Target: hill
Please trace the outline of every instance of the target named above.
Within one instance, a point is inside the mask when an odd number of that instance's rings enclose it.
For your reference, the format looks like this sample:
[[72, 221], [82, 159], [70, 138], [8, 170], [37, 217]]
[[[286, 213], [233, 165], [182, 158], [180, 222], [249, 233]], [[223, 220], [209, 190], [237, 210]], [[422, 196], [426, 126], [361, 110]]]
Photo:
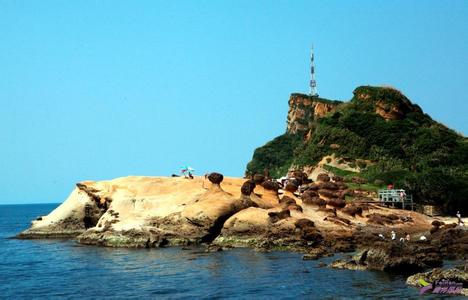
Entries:
[[361, 86], [355, 89], [353, 98], [347, 102], [334, 101], [302, 94], [294, 94], [290, 96], [286, 132], [254, 151], [252, 160], [248, 163], [246, 173], [251, 174], [269, 172], [272, 177], [280, 177], [293, 170], [302, 170], [310, 175], [319, 166], [331, 173], [342, 176], [355, 177], [376, 186], [392, 184], [410, 191], [417, 202], [441, 205], [447, 211], [461, 210], [467, 211], [468, 179], [468, 139], [442, 124], [435, 121], [417, 105], [413, 103], [398, 90], [388, 87]]

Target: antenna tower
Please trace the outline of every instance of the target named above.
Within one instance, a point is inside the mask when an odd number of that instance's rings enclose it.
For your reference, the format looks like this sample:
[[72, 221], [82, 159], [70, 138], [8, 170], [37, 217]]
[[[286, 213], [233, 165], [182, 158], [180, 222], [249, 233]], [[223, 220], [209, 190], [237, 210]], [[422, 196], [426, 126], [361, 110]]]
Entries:
[[311, 49], [310, 64], [310, 77], [311, 75], [310, 82], [310, 96], [316, 97], [318, 96], [317, 89], [317, 84], [315, 78], [315, 71], [314, 54], [314, 50], [312, 45]]

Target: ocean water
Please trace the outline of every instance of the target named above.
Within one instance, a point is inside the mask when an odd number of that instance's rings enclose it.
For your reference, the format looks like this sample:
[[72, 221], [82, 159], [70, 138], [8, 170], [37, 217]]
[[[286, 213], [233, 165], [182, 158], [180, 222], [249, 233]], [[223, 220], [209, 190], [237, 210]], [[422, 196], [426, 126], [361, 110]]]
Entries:
[[38, 205], [0, 205], [0, 299], [35, 298], [78, 298], [82, 299], [111, 298], [193, 298], [197, 299], [204, 298], [344, 298], [382, 297], [399, 298], [418, 297], [418, 290], [405, 285], [406, 276], [387, 274], [383, 272], [335, 270], [318, 266], [320, 262], [328, 263], [338, 257], [325, 258], [317, 261], [303, 261], [301, 254], [282, 252], [263, 253], [248, 249], [237, 249], [206, 254], [203, 247], [151, 249], [116, 249], [82, 245], [70, 240], [18, 240], [9, 238], [28, 227], [31, 220], [52, 210], [58, 204], [42, 204]]

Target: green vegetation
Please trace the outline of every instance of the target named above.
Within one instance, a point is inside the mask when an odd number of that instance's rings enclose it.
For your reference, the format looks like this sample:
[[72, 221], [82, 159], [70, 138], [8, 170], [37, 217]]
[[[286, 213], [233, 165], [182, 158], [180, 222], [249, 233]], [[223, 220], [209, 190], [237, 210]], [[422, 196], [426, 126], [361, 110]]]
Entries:
[[247, 166], [247, 173], [251, 174], [258, 173], [263, 174], [267, 169], [271, 176], [278, 178], [285, 174], [293, 161], [294, 155], [294, 150], [302, 141], [301, 137], [297, 135], [288, 134], [284, 134], [269, 142], [262, 147], [256, 149], [254, 153], [252, 161]]
[[[340, 104], [336, 110], [317, 120], [310, 116], [309, 128], [312, 134], [310, 139], [306, 141], [301, 135], [284, 134], [256, 150], [252, 160], [247, 167], [247, 171], [253, 173], [263, 173], [264, 169], [269, 169], [272, 176], [280, 177], [292, 166], [312, 166], [318, 163], [324, 156], [333, 154], [353, 165], [359, 166], [363, 171], [358, 175], [371, 183], [393, 184], [397, 187], [407, 189], [418, 202], [443, 205], [447, 211], [462, 209], [468, 212], [468, 139], [441, 124], [434, 121], [417, 106], [413, 104], [397, 90], [390, 88], [360, 87], [355, 90], [353, 99], [349, 102]], [[405, 114], [400, 120], [386, 120], [376, 113], [375, 103], [386, 106], [385, 110], [395, 106]], [[346, 177], [357, 176], [329, 166], [325, 166], [336, 175]], [[361, 160], [368, 160], [374, 162], [366, 166]], [[339, 147], [330, 147], [336, 143]]]

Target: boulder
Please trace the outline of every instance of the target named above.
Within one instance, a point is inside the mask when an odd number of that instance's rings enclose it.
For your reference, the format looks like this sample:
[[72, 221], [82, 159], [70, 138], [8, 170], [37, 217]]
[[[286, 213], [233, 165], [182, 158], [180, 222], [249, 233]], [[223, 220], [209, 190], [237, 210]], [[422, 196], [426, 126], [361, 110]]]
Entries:
[[362, 217], [362, 209], [361, 207], [353, 206], [348, 206], [348, 205], [342, 209], [341, 212], [343, 213], [351, 216], [354, 217], [357, 215], [361, 217]]
[[279, 187], [277, 183], [272, 181], [265, 181], [261, 184], [264, 189], [277, 192], [279, 189]]
[[329, 182], [330, 180], [330, 178], [328, 174], [324, 173], [320, 173], [319, 175], [318, 173], [317, 180], [317, 181], [322, 182]]
[[384, 241], [382, 242], [373, 242], [371, 246], [363, 248], [349, 261], [339, 264], [345, 267], [350, 265], [352, 270], [358, 265], [359, 269], [363, 269], [400, 272], [407, 272], [413, 270], [419, 270], [430, 267], [440, 266], [442, 263], [442, 259], [437, 249], [431, 246], [418, 244], [413, 244], [389, 241]]
[[298, 184], [296, 182], [292, 181], [290, 181], [290, 183], [289, 181], [285, 187], [285, 190], [292, 193], [296, 192], [298, 188]]
[[261, 185], [265, 180], [265, 176], [261, 174], [255, 174], [253, 177], [254, 182], [258, 185]]
[[280, 220], [288, 218], [292, 215], [290, 215], [290, 210], [286, 209], [283, 210], [279, 212], [269, 212], [268, 214], [271, 223], [275, 223], [279, 221]]
[[346, 206], [346, 205], [345, 201], [338, 199], [331, 199], [329, 200], [325, 203], [329, 206], [337, 208], [342, 208]]
[[208, 179], [214, 184], [219, 184], [223, 181], [224, 177], [222, 174], [214, 172], [213, 172], [208, 175]]
[[320, 207], [322, 206], [323, 208], [326, 204], [326, 201], [318, 197], [307, 197], [302, 199], [302, 202], [307, 205], [315, 205]]
[[241, 188], [241, 194], [248, 196], [252, 195], [251, 194], [254, 190], [256, 186], [255, 182], [253, 180], [249, 180], [245, 182], [244, 182]]

